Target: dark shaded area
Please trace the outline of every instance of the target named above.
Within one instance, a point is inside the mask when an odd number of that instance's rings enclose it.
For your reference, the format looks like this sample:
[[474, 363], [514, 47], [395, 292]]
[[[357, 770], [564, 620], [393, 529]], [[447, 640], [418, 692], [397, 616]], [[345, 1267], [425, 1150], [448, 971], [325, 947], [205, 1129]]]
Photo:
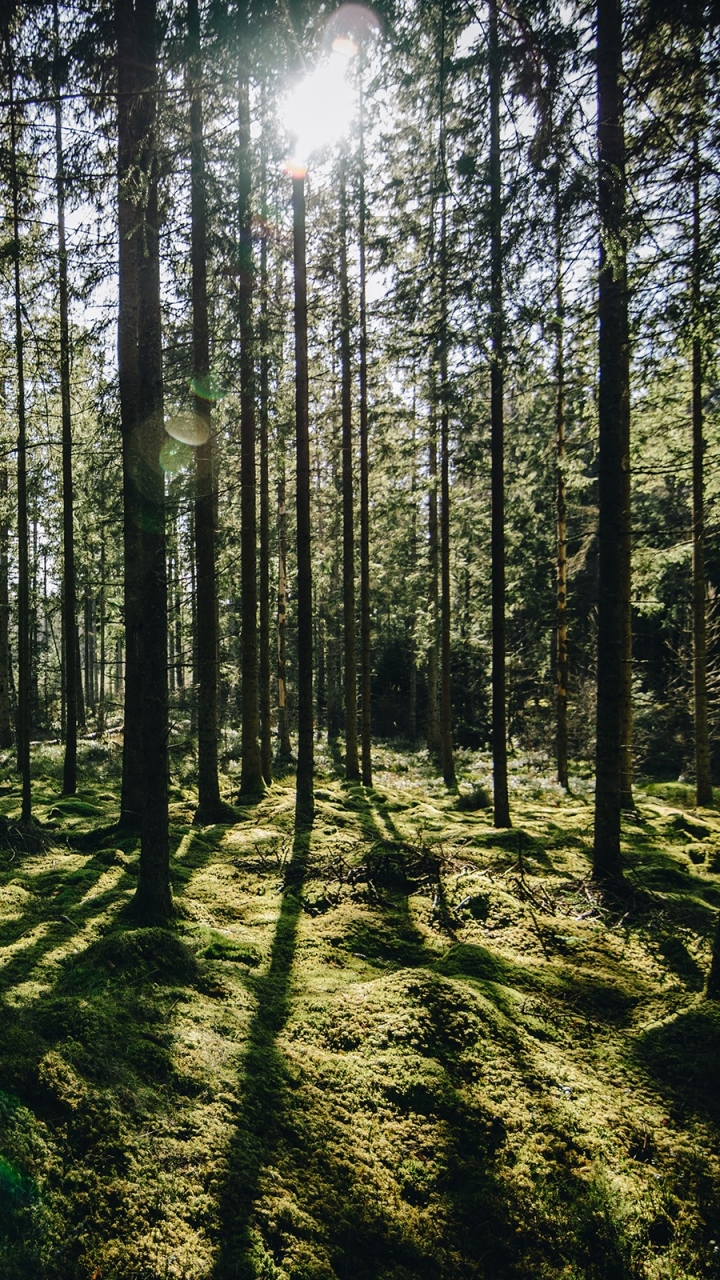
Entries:
[[681, 1013], [640, 1034], [633, 1043], [632, 1056], [642, 1068], [650, 1083], [668, 1102], [681, 1119], [692, 1114], [716, 1124], [720, 1124], [720, 1010], [711, 1001]]

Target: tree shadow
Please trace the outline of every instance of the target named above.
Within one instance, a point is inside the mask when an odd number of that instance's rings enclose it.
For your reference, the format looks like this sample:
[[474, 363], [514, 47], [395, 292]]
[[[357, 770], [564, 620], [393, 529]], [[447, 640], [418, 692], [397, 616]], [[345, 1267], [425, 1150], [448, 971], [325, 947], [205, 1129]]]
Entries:
[[276, 1043], [289, 1015], [292, 972], [299, 920], [302, 913], [302, 889], [306, 878], [310, 847], [311, 825], [298, 823], [295, 830], [291, 858], [285, 871], [284, 891], [267, 973], [247, 980], [256, 997], [256, 1012], [250, 1029], [248, 1046], [243, 1065], [241, 1114], [227, 1156], [227, 1174], [220, 1195], [219, 1255], [213, 1273], [216, 1280], [241, 1280], [255, 1275], [251, 1262], [253, 1215], [263, 1170], [269, 1163], [287, 1125], [289, 1080], [286, 1062]]
[[641, 1033], [632, 1045], [632, 1057], [653, 1087], [670, 1103], [678, 1120], [682, 1121], [689, 1113], [720, 1125], [720, 1010], [713, 1002], [705, 1001]]

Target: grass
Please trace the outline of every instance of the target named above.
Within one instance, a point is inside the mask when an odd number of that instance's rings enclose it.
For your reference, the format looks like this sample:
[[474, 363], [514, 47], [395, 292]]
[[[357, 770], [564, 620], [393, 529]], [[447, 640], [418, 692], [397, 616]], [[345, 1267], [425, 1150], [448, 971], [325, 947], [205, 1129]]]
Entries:
[[377, 749], [374, 789], [346, 783], [321, 750], [313, 831], [294, 833], [292, 778], [280, 780], [231, 827], [192, 828], [192, 790], [174, 788], [172, 875], [177, 917], [172, 929], [137, 929], [122, 922], [138, 874], [135, 842], [110, 836], [91, 851], [81, 836], [117, 815], [117, 752], [92, 743], [77, 799], [60, 801], [58, 748], [42, 748], [33, 759], [37, 833], [22, 841], [15, 828], [20, 796], [8, 763], [0, 774], [0, 1015], [0, 1280], [231, 1280], [550, 1280], [688, 1280], [720, 1276], [720, 1011], [702, 996], [720, 891], [720, 814], [692, 809], [690, 793], [671, 784], [638, 787], [638, 810], [624, 822], [623, 853], [634, 896], [621, 913], [605, 909], [589, 882], [592, 811], [588, 781], [579, 778], [565, 797], [537, 759], [515, 760], [511, 781], [514, 829], [496, 833], [482, 801], [488, 762], [470, 753], [460, 757], [461, 797], [448, 795], [424, 756]]

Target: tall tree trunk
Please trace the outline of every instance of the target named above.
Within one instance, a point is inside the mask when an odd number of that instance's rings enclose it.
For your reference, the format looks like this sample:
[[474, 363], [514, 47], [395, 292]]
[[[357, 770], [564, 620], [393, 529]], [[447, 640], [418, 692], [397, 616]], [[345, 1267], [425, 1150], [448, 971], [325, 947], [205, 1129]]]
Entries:
[[190, 95], [192, 310], [193, 322], [194, 409], [198, 421], [200, 442], [196, 450], [195, 489], [195, 554], [197, 566], [197, 603], [202, 622], [197, 634], [198, 698], [197, 713], [198, 735], [198, 805], [194, 821], [209, 824], [222, 817], [218, 775], [217, 602], [215, 547], [215, 471], [211, 421], [211, 402], [209, 398], [210, 348], [207, 293], [207, 233], [206, 190], [203, 123], [201, 37], [198, 0], [188, 0], [188, 75]]
[[620, 840], [623, 671], [625, 654], [623, 600], [627, 522], [624, 506], [627, 489], [629, 422], [629, 346], [625, 224], [625, 153], [621, 86], [622, 26], [620, 0], [597, 0], [598, 141], [599, 145], [598, 184], [600, 226], [599, 319], [599, 586], [595, 822], [592, 873], [597, 881], [610, 883], [622, 880]]
[[427, 744], [430, 755], [437, 761], [441, 752], [441, 738], [439, 708], [438, 663], [439, 597], [438, 453], [437, 448], [437, 423], [433, 409], [430, 420], [430, 432], [428, 461], [429, 465], [428, 478], [429, 483], [428, 504], [428, 544], [430, 599], [430, 639], [427, 658], [428, 673], [427, 678]]
[[371, 622], [370, 589], [368, 397], [367, 351], [366, 250], [366, 220], [364, 117], [364, 93], [361, 70], [359, 105], [359, 307], [360, 331], [359, 335], [360, 499], [360, 563], [361, 675], [361, 763], [362, 781], [365, 786], [372, 786], [371, 715]]
[[701, 323], [702, 308], [701, 213], [701, 171], [698, 133], [697, 128], [693, 140], [693, 238], [692, 261], [692, 466], [693, 483], [692, 504], [693, 553], [693, 677], [696, 781], [696, 803], [700, 806], [711, 806], [713, 801], [711, 774], [708, 718], [705, 559], [704, 504], [704, 444], [702, 396], [703, 370]]
[[282, 437], [279, 443], [279, 475], [277, 491], [278, 564], [277, 621], [277, 680], [278, 702], [278, 758], [281, 763], [289, 762], [292, 754], [288, 720], [286, 666], [287, 636], [287, 526], [286, 503], [285, 442]]
[[143, 800], [142, 716], [142, 668], [140, 652], [141, 598], [141, 519], [137, 464], [140, 409], [138, 357], [138, 260], [141, 246], [139, 222], [134, 201], [134, 185], [138, 160], [137, 83], [135, 14], [133, 0], [114, 0], [118, 66], [118, 230], [119, 260], [118, 367], [123, 469], [123, 564], [125, 651], [123, 755], [120, 813], [120, 825], [134, 829], [140, 828]]
[[343, 567], [343, 638], [346, 769], [346, 779], [354, 781], [361, 777], [358, 753], [357, 713], [357, 667], [355, 613], [355, 569], [352, 416], [352, 391], [350, 298], [348, 276], [347, 241], [348, 235], [347, 160], [344, 155], [341, 161], [339, 194], [340, 214], [340, 352], [341, 374], [342, 471]]
[[241, 439], [241, 617], [242, 639], [242, 745], [241, 794], [249, 799], [263, 793], [263, 780], [259, 740], [257, 608], [255, 395], [253, 313], [254, 273], [252, 242], [251, 177], [252, 170], [249, 86], [250, 70], [247, 2], [242, 0], [239, 22], [240, 60], [238, 94], [239, 154], [239, 288]]
[[441, 421], [440, 442], [440, 550], [441, 572], [441, 640], [440, 724], [442, 769], [445, 785], [452, 791], [457, 790], [452, 741], [451, 659], [450, 574], [450, 539], [449, 426], [448, 334], [447, 311], [447, 249], [446, 194], [443, 189], [441, 200], [440, 289], [441, 297], [440, 372]]
[[313, 779], [314, 775], [313, 711], [312, 595], [309, 428], [305, 201], [305, 176], [293, 176], [294, 286], [297, 478], [296, 482], [298, 601], [298, 742], [296, 817], [301, 823], [311, 823], [314, 813]]
[[22, 780], [21, 820], [29, 823], [31, 816], [30, 748], [31, 708], [29, 563], [28, 554], [27, 459], [24, 347], [20, 277], [19, 186], [17, 166], [17, 131], [14, 90], [14, 68], [8, 35], [9, 86], [11, 138], [11, 177], [13, 224], [13, 250], [18, 429], [17, 464], [18, 542], [18, 692], [17, 747], [18, 767]]
[[567, 790], [569, 786], [567, 702], [568, 672], [567, 620], [567, 540], [566, 517], [565, 453], [566, 403], [564, 345], [564, 326], [565, 312], [562, 271], [563, 261], [562, 227], [559, 182], [560, 165], [558, 160], [554, 187], [555, 299], [554, 333], [555, 341], [555, 415], [556, 437], [556, 535], [557, 547], [556, 570], [556, 759], [558, 783]]
[[103, 517], [100, 533], [101, 542], [100, 569], [100, 589], [98, 601], [99, 609], [99, 659], [98, 666], [99, 680], [98, 703], [98, 731], [104, 734], [106, 713], [106, 690], [105, 673], [106, 651], [106, 554], [105, 525]]
[[502, 205], [500, 135], [500, 107], [502, 80], [498, 34], [498, 0], [489, 0], [490, 123], [491, 347], [491, 543], [492, 613], [492, 727], [494, 822], [495, 827], [509, 827], [511, 823], [508, 797], [505, 645], [505, 543], [504, 520], [504, 323], [502, 275], [503, 256], [502, 237]]
[[[269, 315], [268, 250], [267, 234], [263, 231], [260, 252], [260, 382], [259, 418], [260, 436], [260, 551], [259, 592], [259, 679], [260, 745], [262, 777], [267, 785], [272, 782], [272, 740], [270, 652], [270, 506], [269, 483], [269, 412], [270, 340]], [[267, 218], [267, 158], [263, 144], [261, 161], [263, 218]], [[266, 113], [264, 88], [263, 93], [263, 138], [265, 135]]]
[[8, 749], [12, 746], [12, 732], [10, 698], [9, 605], [8, 565], [9, 532], [7, 455], [3, 453], [0, 462], [0, 748]]
[[168, 779], [167, 606], [164, 472], [158, 463], [164, 438], [160, 288], [158, 184], [158, 162], [156, 136], [157, 92], [157, 35], [156, 0], [136, 0], [138, 69], [140, 84], [138, 110], [140, 171], [145, 179], [145, 202], [142, 212], [142, 250], [138, 262], [138, 387], [144, 411], [142, 429], [143, 484], [141, 490], [142, 605], [141, 638], [143, 713], [142, 730], [144, 789], [141, 829], [139, 879], [132, 908], [141, 919], [162, 921], [172, 914], [169, 868]]
[[65, 187], [60, 72], [60, 52], [58, 3], [54, 1], [53, 11], [55, 54], [55, 115], [59, 282], [60, 364], [62, 436], [63, 516], [63, 579], [62, 590], [65, 690], [65, 745], [62, 794], [74, 795], [77, 785], [77, 693], [74, 657], [74, 640], [76, 625], [76, 593], [72, 448], [72, 432], [70, 390], [70, 356], [68, 306], [68, 278], [65, 221]]

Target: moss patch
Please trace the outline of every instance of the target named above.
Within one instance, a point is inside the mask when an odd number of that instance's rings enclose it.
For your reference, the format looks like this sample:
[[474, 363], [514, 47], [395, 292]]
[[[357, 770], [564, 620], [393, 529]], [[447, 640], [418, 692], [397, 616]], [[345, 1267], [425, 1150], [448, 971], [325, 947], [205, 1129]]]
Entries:
[[[321, 755], [313, 832], [294, 836], [292, 779], [280, 781], [232, 827], [190, 828], [194, 798], [189, 786], [176, 799], [172, 868], [177, 920], [173, 929], [128, 928], [123, 911], [136, 887], [136, 843], [109, 830], [94, 849], [90, 831], [113, 819], [117, 752], [98, 743], [92, 781], [77, 802], [58, 801], [59, 768], [50, 747], [33, 760], [39, 814], [63, 836], [59, 844], [0, 848], [0, 1280], [136, 1280], [159, 1277], [301, 1280], [633, 1279], [716, 1276], [720, 1194], [720, 1014], [701, 994], [720, 895], [720, 821], [712, 809], [696, 813], [674, 787], [638, 789], [638, 812], [624, 823], [624, 857], [635, 892], [625, 912], [607, 910], [589, 882], [590, 811], [580, 778], [575, 796], [563, 796], [535, 761], [517, 762], [511, 777], [515, 828], [497, 833], [485, 808], [465, 807], [444, 791], [427, 758], [377, 749], [375, 791], [343, 783]], [[483, 787], [489, 762], [470, 753], [460, 757], [461, 797]], [[0, 813], [12, 822], [18, 791], [0, 789]]]

